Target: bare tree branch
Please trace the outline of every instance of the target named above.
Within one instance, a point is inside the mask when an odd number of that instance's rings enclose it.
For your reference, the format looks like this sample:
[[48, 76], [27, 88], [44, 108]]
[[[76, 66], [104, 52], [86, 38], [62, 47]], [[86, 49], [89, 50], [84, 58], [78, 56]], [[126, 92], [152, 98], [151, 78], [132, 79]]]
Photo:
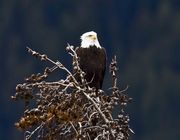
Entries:
[[[79, 59], [73, 47], [68, 44], [66, 49], [67, 51], [73, 59], [72, 65], [75, 72], [69, 71], [62, 63], [58, 61], [54, 61], [44, 54], [41, 54], [27, 47], [28, 51], [31, 55], [36, 57], [43, 61], [47, 61], [54, 65], [50, 68], [46, 67], [43, 73], [33, 74], [25, 79], [25, 82], [16, 86], [16, 94], [11, 98], [17, 101], [22, 99], [25, 103], [25, 107], [24, 113], [20, 119], [15, 125], [17, 128], [25, 131], [25, 140], [36, 138], [36, 139], [49, 140], [60, 139], [64, 140], [71, 139], [82, 140], [103, 139], [116, 140], [114, 139], [123, 140], [128, 140], [130, 136], [133, 132], [129, 125], [130, 118], [125, 112], [125, 108], [132, 99], [125, 93], [129, 87], [123, 90], [119, 90], [117, 83], [117, 63], [116, 56], [113, 58], [109, 68], [112, 79], [112, 86], [106, 94], [103, 90], [98, 90], [97, 92], [92, 88], [88, 86], [89, 84], [84, 77], [85, 73], [81, 69], [79, 65]], [[51, 73], [59, 69], [67, 72], [67, 77], [58, 81], [54, 81], [50, 82], [47, 80]], [[113, 110], [119, 105], [120, 111], [116, 117], [112, 117]], [[81, 82], [78, 82], [74, 75], [79, 75]]]

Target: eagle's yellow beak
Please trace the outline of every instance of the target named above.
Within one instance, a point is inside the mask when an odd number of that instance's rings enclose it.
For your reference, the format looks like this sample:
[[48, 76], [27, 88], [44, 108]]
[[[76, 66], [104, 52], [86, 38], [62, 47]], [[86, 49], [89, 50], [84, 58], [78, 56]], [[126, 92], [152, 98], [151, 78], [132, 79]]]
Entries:
[[91, 37], [92, 40], [96, 40], [98, 38], [94, 35], [92, 36]]

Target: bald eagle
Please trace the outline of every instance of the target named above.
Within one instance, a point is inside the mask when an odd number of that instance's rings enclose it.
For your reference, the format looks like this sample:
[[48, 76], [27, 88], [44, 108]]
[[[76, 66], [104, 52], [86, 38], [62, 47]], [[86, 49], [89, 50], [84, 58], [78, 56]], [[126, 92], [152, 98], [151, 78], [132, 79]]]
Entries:
[[96, 89], [97, 90], [102, 88], [103, 81], [105, 73], [106, 67], [106, 53], [105, 48], [101, 47], [97, 37], [97, 33], [93, 31], [92, 31], [84, 33], [81, 37], [81, 46], [76, 48], [76, 52], [78, 57], [79, 57], [79, 65], [81, 69], [85, 72], [85, 78], [88, 83], [90, 84], [87, 84], [91, 87], [95, 87]]

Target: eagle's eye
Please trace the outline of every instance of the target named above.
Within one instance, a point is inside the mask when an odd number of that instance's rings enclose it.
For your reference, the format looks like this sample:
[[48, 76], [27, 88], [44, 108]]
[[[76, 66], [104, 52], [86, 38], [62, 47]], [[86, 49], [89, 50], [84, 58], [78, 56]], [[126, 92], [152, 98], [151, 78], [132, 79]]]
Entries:
[[87, 36], [92, 37], [94, 35], [89, 35]]

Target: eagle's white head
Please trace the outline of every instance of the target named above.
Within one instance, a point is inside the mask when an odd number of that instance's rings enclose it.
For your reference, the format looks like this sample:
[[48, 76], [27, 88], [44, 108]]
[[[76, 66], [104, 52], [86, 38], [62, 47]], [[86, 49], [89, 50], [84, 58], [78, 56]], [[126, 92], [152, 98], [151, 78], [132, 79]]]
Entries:
[[84, 48], [89, 48], [91, 46], [96, 46], [97, 48], [101, 48], [101, 47], [98, 40], [97, 35], [97, 33], [93, 31], [88, 32], [84, 33], [81, 37], [81, 47]]

